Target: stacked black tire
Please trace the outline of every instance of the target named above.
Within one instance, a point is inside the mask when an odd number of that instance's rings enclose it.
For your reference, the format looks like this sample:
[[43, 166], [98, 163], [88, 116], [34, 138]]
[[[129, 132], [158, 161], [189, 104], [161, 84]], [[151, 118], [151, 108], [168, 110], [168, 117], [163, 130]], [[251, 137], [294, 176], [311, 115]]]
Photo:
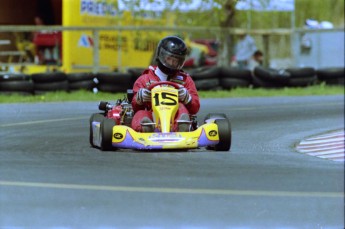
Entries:
[[333, 85], [344, 85], [344, 68], [325, 68], [317, 70], [311, 67], [277, 69], [258, 66], [252, 71], [227, 66], [223, 67], [218, 67], [215, 66], [211, 67], [204, 67], [188, 70], [193, 79], [198, 90], [202, 90], [231, 89], [239, 87], [273, 88], [294, 87], [304, 87], [321, 83]]
[[127, 72], [123, 73], [119, 72], [110, 72], [108, 73], [100, 73], [96, 74], [96, 76], [98, 83], [97, 85], [98, 91], [114, 93], [122, 92], [126, 92], [127, 90], [128, 89], [133, 87], [133, 81], [132, 74], [131, 74]]
[[317, 77], [319, 81], [329, 85], [344, 85], [344, 68], [341, 68], [337, 67], [339, 68], [323, 68], [319, 69], [316, 71]]
[[288, 68], [287, 67], [286, 72], [288, 72], [290, 76], [288, 81], [287, 82], [286, 86], [289, 87], [304, 87], [316, 84], [317, 82], [317, 78], [315, 69], [310, 67], [305, 67], [301, 68]]
[[194, 81], [195, 85], [198, 90], [214, 90], [221, 89], [219, 80], [220, 68], [218, 67], [199, 67], [201, 68], [192, 69], [187, 72], [190, 74]]
[[31, 76], [34, 83], [34, 93], [37, 94], [42, 94], [47, 92], [62, 91], [68, 91], [69, 87], [69, 82], [68, 82], [66, 74], [62, 72], [52, 72], [48, 73], [40, 73], [32, 74]]
[[0, 73], [0, 74], [0, 93], [3, 94], [9, 94], [16, 93], [26, 95], [28, 94], [31, 95], [34, 93], [34, 84], [32, 81], [30, 76], [25, 74], [2, 73]]
[[220, 84], [223, 89], [231, 89], [239, 87], [249, 87], [252, 83], [252, 76], [250, 71], [248, 70], [243, 70], [238, 68], [232, 67], [222, 67], [220, 71]]
[[68, 90], [71, 91], [84, 90], [89, 91], [93, 91], [97, 86], [98, 81], [95, 75], [91, 73], [69, 73], [71, 74], [67, 74], [68, 86]]
[[312, 67], [290, 68], [282, 69], [281, 70], [261, 67], [256, 67], [253, 72], [253, 82], [254, 86], [259, 87], [305, 87], [311, 85], [323, 83], [330, 85], [344, 85], [344, 68], [324, 68], [316, 70]]

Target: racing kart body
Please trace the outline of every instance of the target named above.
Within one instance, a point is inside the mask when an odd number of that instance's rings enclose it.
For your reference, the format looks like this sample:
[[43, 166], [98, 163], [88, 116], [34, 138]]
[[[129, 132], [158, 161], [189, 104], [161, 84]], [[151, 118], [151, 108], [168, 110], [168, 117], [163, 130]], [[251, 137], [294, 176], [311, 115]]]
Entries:
[[180, 121], [189, 124], [189, 132], [173, 132], [172, 128], [178, 108], [178, 84], [164, 81], [153, 84], [149, 89], [151, 90], [151, 101], [153, 116], [153, 123], [146, 123], [142, 125], [153, 125], [155, 131], [151, 133], [138, 132], [131, 128], [131, 123], [134, 113], [131, 104], [133, 94], [132, 90], [128, 90], [126, 98], [117, 100], [116, 104], [112, 105], [107, 102], [99, 102], [99, 108], [104, 113], [94, 113], [90, 118], [90, 142], [91, 146], [105, 150], [113, 150], [121, 148], [139, 150], [154, 150], [177, 149], [192, 149], [204, 147], [218, 151], [229, 151], [231, 146], [231, 128], [229, 119], [223, 114], [219, 114], [211, 113], [206, 116], [203, 125], [198, 126], [196, 115], [190, 116], [191, 121]]

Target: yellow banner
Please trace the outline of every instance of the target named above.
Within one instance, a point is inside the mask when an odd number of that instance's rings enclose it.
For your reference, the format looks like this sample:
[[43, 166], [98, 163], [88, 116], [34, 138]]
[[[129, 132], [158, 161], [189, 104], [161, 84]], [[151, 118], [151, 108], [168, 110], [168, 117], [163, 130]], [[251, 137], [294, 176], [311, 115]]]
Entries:
[[[149, 65], [156, 46], [159, 40], [168, 34], [161, 32], [136, 31], [99, 31], [99, 59], [100, 71], [112, 71], [116, 69], [123, 69], [131, 67], [146, 67]], [[117, 0], [63, 0], [63, 26], [105, 26], [128, 25], [166, 25], [165, 19], [157, 19], [138, 17], [133, 17], [130, 11], [120, 11]], [[63, 38], [62, 56], [63, 66], [63, 70], [67, 72], [84, 72], [92, 70], [93, 62], [93, 57], [94, 39], [92, 31], [63, 31]]]

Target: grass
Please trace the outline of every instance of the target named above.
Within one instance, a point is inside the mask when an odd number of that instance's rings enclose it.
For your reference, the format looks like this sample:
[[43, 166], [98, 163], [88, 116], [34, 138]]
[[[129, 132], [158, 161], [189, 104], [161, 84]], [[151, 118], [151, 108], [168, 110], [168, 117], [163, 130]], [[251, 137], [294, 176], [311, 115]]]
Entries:
[[[245, 97], [263, 97], [286, 96], [298, 96], [321, 95], [344, 95], [344, 86], [334, 86], [322, 84], [305, 87], [291, 87], [276, 89], [254, 88], [238, 88], [230, 90], [206, 91], [199, 91], [200, 98], [223, 98], [228, 97], [232, 98]], [[120, 98], [124, 97], [125, 93], [108, 93], [100, 92], [95, 94], [87, 91], [77, 91], [73, 92], [51, 92], [39, 95], [33, 95], [5, 94], [0, 94], [0, 103], [22, 103], [45, 102], [54, 102], [77, 101], [99, 101], [103, 100], [108, 101], [115, 101]]]

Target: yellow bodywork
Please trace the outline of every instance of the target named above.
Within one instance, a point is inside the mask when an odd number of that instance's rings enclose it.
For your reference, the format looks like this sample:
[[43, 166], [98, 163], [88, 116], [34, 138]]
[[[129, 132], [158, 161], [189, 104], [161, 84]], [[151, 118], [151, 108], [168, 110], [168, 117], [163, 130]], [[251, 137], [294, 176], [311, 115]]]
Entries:
[[208, 123], [199, 127], [197, 130], [189, 132], [178, 132], [160, 133], [162, 132], [145, 133], [137, 132], [131, 128], [126, 126], [114, 126], [113, 128], [112, 145], [117, 148], [142, 149], [190, 149], [212, 145], [216, 145], [219, 141], [218, 126], [214, 123]]
[[162, 133], [167, 133], [171, 131], [171, 127], [174, 121], [174, 118], [178, 109], [178, 90], [172, 87], [163, 87], [157, 86], [152, 89], [151, 94], [152, 107], [153, 111], [153, 116], [155, 117], [156, 125], [155, 124], [156, 129], [160, 129]]

